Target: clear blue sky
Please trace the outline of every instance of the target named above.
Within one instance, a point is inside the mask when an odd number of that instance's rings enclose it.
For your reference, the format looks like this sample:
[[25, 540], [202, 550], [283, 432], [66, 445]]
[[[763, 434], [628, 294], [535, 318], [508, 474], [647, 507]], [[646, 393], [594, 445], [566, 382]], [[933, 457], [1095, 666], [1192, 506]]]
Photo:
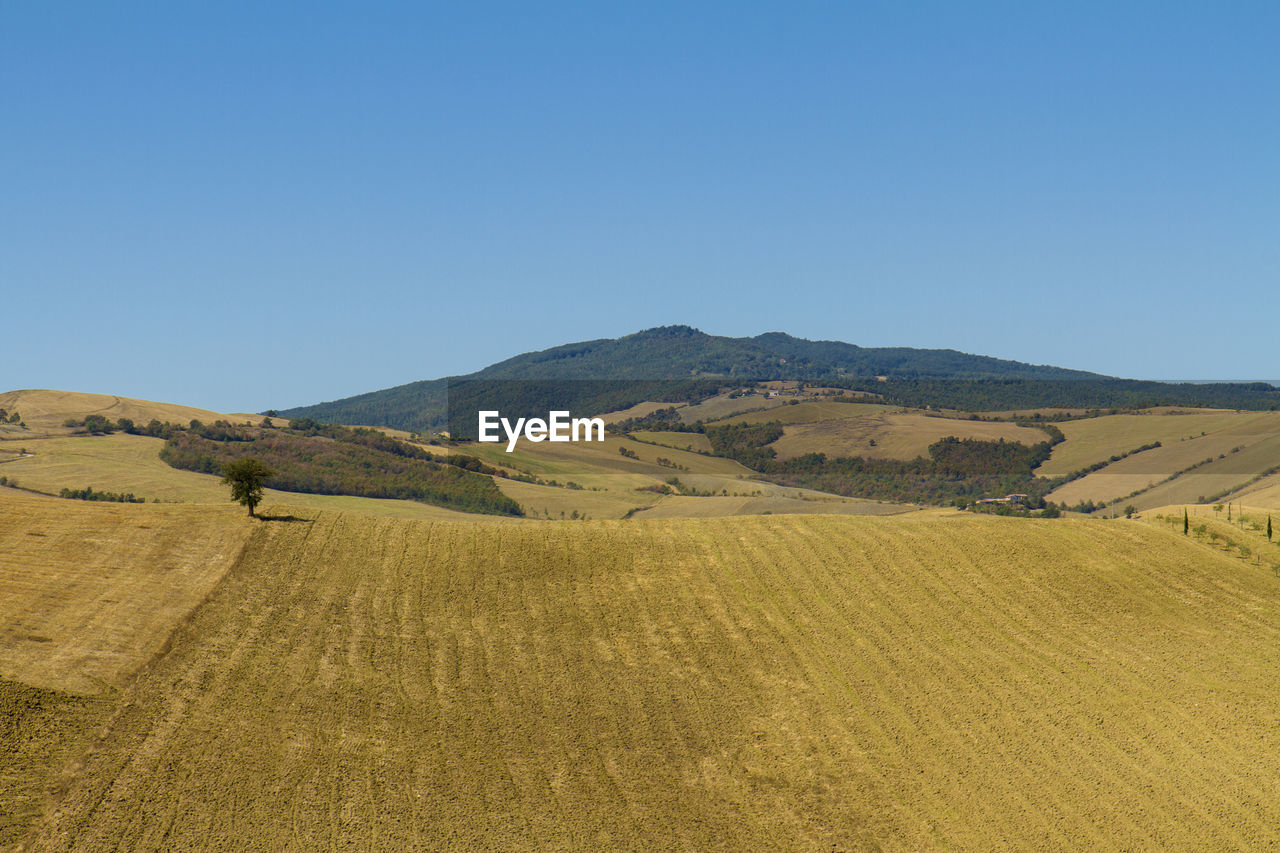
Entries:
[[1278, 2], [1030, 3], [105, 3], [15, 1], [0, 5], [0, 277], [6, 321], [0, 389], [42, 387], [113, 393], [238, 411], [293, 406], [475, 369], [523, 351], [677, 322], [732, 336], [775, 330], [866, 345], [941, 347], [1128, 376], [1156, 378], [1280, 378], [1280, 6]]

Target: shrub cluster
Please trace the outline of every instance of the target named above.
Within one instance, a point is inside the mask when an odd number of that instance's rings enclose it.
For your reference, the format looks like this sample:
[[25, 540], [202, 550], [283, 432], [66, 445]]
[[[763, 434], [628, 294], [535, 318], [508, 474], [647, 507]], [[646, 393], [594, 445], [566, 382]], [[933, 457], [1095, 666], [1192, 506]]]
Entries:
[[775, 459], [777, 451], [767, 446], [783, 435], [783, 426], [776, 421], [762, 424], [741, 423], [710, 427], [706, 427], [705, 432], [711, 446], [713, 454], [734, 459], [748, 467], [760, 470]]
[[105, 491], [95, 491], [91, 486], [80, 489], [62, 488], [58, 497], [80, 500], [131, 503], [146, 503], [146, 498], [136, 496], [132, 493], [120, 493]]

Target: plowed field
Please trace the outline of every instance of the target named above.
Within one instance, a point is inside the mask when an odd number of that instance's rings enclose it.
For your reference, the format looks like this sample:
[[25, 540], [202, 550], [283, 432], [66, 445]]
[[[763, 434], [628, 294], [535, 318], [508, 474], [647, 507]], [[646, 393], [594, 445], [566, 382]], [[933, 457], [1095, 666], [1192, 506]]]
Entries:
[[879, 519], [826, 516], [491, 525], [311, 513], [305, 520], [259, 524], [236, 567], [131, 688], [59, 803], [27, 841], [29, 850], [295, 849], [300, 850], [1003, 850], [1261, 849], [1280, 845], [1280, 579], [1172, 530], [1139, 522], [979, 518]]

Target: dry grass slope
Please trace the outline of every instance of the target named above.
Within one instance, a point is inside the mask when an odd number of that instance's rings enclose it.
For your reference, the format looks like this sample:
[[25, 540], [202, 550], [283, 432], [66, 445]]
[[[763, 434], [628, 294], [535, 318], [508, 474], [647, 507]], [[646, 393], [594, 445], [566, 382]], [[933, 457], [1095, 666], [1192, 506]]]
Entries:
[[134, 687], [72, 789], [29, 841], [29, 850], [292, 849], [605, 850], [1258, 849], [1280, 845], [1280, 715], [1273, 698], [1280, 671], [1280, 581], [1209, 547], [1144, 523], [979, 518], [883, 519], [796, 517], [490, 526], [321, 513], [313, 521], [259, 526], [237, 568]]
[[230, 567], [252, 528], [235, 508], [203, 509], [87, 503], [38, 498], [0, 487], [0, 681], [0, 849], [9, 849], [44, 808], [49, 786], [86, 733], [108, 715], [118, 693], [140, 667], [163, 650], [173, 627], [194, 609]]
[[1241, 490], [1236, 494], [1229, 496], [1223, 500], [1245, 500], [1251, 504], [1271, 510], [1280, 512], [1280, 473], [1268, 477]]
[[781, 397], [769, 397], [759, 394], [754, 394], [731, 398], [725, 393], [691, 405], [679, 408], [679, 414], [684, 423], [692, 423], [699, 420], [710, 421], [727, 418], [736, 414], [758, 409], [772, 409], [786, 404], [789, 398]]
[[185, 425], [194, 419], [209, 423], [222, 418], [241, 423], [247, 419], [260, 420], [259, 416], [222, 414], [200, 408], [108, 395], [49, 390], [21, 390], [0, 393], [0, 407], [10, 412], [17, 411], [31, 430], [41, 432], [60, 430], [64, 421], [69, 418], [83, 419], [86, 415], [97, 414], [114, 421], [124, 417], [143, 425], [153, 419]]
[[639, 431], [632, 433], [633, 437], [643, 442], [649, 442], [669, 447], [703, 453], [711, 453], [711, 447], [710, 442], [704, 434], [694, 433], [663, 431]]
[[673, 407], [679, 408], [686, 404], [678, 403], [646, 401], [624, 409], [602, 415], [602, 419], [609, 424], [633, 418], [640, 418], [662, 409]]

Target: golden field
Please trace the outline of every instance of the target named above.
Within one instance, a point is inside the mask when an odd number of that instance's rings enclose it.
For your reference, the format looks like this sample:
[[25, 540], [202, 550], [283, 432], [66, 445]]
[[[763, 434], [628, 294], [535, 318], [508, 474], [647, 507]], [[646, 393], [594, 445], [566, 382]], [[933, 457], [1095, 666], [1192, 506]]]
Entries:
[[39, 687], [87, 695], [123, 685], [162, 646], [174, 622], [197, 605], [235, 562], [252, 528], [242, 510], [232, 505], [213, 507], [171, 506], [142, 508], [136, 505], [79, 502], [33, 497], [2, 488], [5, 523], [0, 534], [0, 675]]
[[[209, 509], [200, 537], [245, 543], [238, 556], [188, 615], [170, 610], [163, 651], [118, 687], [91, 701], [68, 691], [23, 706], [42, 732], [59, 732], [75, 745], [27, 749], [24, 760], [49, 759], [21, 849], [826, 850], [1000, 850], [1261, 849], [1280, 845], [1280, 722], [1273, 691], [1280, 676], [1280, 581], [1271, 570], [1162, 521], [1033, 520], [967, 516], [864, 518], [825, 515], [518, 524], [407, 520], [279, 506], [280, 521], [256, 522]], [[0, 489], [5, 516], [23, 519], [6, 536], [28, 548], [19, 563], [53, 568], [24, 578], [28, 594], [67, 598], [68, 572], [143, 598], [158, 593], [144, 578], [180, 555], [140, 561], [133, 532], [146, 528], [161, 543], [190, 507], [90, 505], [29, 498]], [[108, 647], [136, 632], [140, 648], [166, 632], [128, 617], [97, 622], [42, 644], [52, 656], [97, 634]], [[92, 541], [96, 573], [72, 560], [74, 541]]]

